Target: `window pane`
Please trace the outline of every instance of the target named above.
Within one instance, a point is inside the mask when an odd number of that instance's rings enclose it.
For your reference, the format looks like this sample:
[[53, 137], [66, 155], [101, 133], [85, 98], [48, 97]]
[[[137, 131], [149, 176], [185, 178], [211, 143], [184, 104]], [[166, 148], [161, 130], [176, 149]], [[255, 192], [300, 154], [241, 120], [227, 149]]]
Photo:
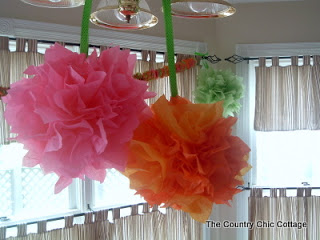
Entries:
[[52, 214], [56, 214], [60, 212], [64, 212], [69, 209], [69, 193], [67, 189], [56, 195], [54, 193], [54, 186], [58, 179], [58, 177], [54, 174], [50, 174], [44, 175], [42, 171], [39, 167], [29, 168], [22, 167], [22, 160], [27, 151], [23, 149], [23, 145], [18, 143], [12, 143], [8, 145], [0, 145], [0, 152], [0, 216], [7, 216], [12, 220], [16, 220], [41, 216]]
[[109, 208], [113, 207], [129, 205], [138, 203], [145, 202], [143, 198], [138, 195], [134, 195], [136, 191], [129, 189], [129, 182], [128, 178], [124, 176], [115, 169], [108, 169], [107, 174], [105, 181], [101, 184], [98, 182], [94, 181], [95, 200], [94, 207], [105, 207]]
[[256, 184], [259, 186], [275, 186], [279, 187], [302, 186], [302, 182], [307, 182], [312, 185], [315, 186], [319, 185], [320, 175], [318, 174], [320, 167], [320, 163], [319, 159], [320, 153], [320, 148], [318, 143], [320, 142], [320, 131], [286, 131], [282, 132], [256, 132], [257, 165], [257, 180]]
[[2, 217], [12, 215], [13, 211], [12, 206], [12, 185], [11, 181], [13, 173], [13, 171], [9, 170], [0, 170], [0, 217]]
[[21, 181], [22, 189], [21, 193], [22, 201], [22, 213], [29, 214], [32, 210], [32, 214], [40, 215], [44, 212], [49, 214], [50, 213], [54, 213], [58, 211], [68, 210], [69, 201], [68, 192], [66, 188], [60, 194], [54, 194], [54, 186], [58, 179], [58, 177], [54, 174], [44, 175], [40, 168], [22, 168], [21, 175]]

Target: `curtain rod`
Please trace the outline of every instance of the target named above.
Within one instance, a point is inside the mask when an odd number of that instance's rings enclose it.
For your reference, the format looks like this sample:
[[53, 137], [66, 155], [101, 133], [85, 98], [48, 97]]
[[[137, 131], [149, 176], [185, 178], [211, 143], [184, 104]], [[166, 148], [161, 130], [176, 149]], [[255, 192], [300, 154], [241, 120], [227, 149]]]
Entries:
[[[148, 203], [146, 203], [146, 202], [144, 203], [138, 203], [138, 204], [122, 206], [108, 209], [105, 209], [105, 211], [112, 211], [116, 209], [132, 208], [134, 206], [140, 206]], [[62, 216], [64, 217], [59, 217], [46, 219], [44, 220], [48, 222], [63, 220], [65, 219], [65, 217], [70, 217], [68, 216]], [[85, 213], [85, 212], [77, 214], [71, 215], [69, 216], [75, 217], [79, 217], [86, 216], [84, 215], [91, 212], [93, 213], [96, 211], [90, 211]], [[35, 221], [24, 223], [28, 225], [36, 224], [41, 221], [44, 221], [42, 220], [37, 220], [39, 221]], [[15, 225], [11, 225], [3, 226], [3, 227], [8, 228], [12, 228], [16, 227], [21, 224], [13, 224]], [[4, 223], [5, 221], [4, 222], [0, 222], [0, 229], [2, 226], [1, 227], [1, 223]], [[90, 209], [89, 205], [88, 208]]]
[[[229, 57], [224, 59], [224, 60], [229, 62], [232, 63], [236, 64], [241, 62], [246, 61], [259, 60], [259, 57], [243, 57], [235, 54]], [[278, 56], [280, 57], [276, 57], [279, 59], [291, 59], [291, 56]], [[266, 59], [271, 59], [274, 57], [263, 57]], [[305, 56], [298, 56], [298, 58], [302, 58]]]
[[[38, 43], [49, 44], [54, 44], [59, 41], [42, 40], [39, 40], [35, 39]], [[67, 42], [63, 42], [64, 44], [74, 46], [80, 46], [80, 43], [73, 43]], [[94, 48], [100, 48], [102, 46], [89, 44], [89, 47]], [[134, 52], [140, 52], [140, 53], [144, 50], [134, 49], [129, 49]], [[166, 52], [156, 51], [155, 50], [156, 54], [160, 54], [164, 55], [165, 53]], [[7, 39], [10, 39], [8, 40], [16, 41], [17, 39], [18, 38], [13, 38], [11, 37]], [[23, 39], [22, 37], [21, 39]], [[122, 47], [121, 49], [123, 49]]]
[[301, 189], [320, 189], [320, 187], [310, 187], [306, 186], [298, 187], [250, 187], [238, 186], [238, 189], [242, 190], [245, 191], [243, 190], [259, 189], [265, 190], [278, 189], [295, 190], [303, 188]]

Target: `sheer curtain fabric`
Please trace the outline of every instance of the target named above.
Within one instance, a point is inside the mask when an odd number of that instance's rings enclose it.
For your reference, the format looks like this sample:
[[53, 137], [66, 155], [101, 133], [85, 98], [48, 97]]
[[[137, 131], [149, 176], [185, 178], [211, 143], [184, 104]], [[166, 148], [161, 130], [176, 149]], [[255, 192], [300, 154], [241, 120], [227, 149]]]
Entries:
[[[200, 68], [199, 63], [198, 65], [190, 69], [183, 72], [177, 73], [177, 82], [179, 95], [193, 102], [193, 92], [196, 86], [196, 80], [198, 72]], [[137, 61], [135, 69], [135, 72], [139, 72], [142, 73], [146, 71], [158, 69], [163, 68], [167, 63], [167, 56], [168, 55], [164, 54], [164, 62], [156, 62], [156, 51], [149, 51], [145, 50], [141, 52], [142, 59]], [[157, 96], [153, 98], [148, 100], [148, 104], [153, 104], [160, 96], [165, 95], [167, 99], [170, 99], [170, 88], [169, 77], [165, 77], [165, 78], [149, 81], [149, 91], [157, 92]], [[177, 62], [187, 58], [192, 57], [189, 55], [181, 54], [177, 54]], [[197, 56], [192, 56], [197, 58], [198, 64], [201, 58]]]
[[[320, 219], [319, 209], [320, 207], [320, 196], [311, 196], [311, 188], [304, 189], [302, 188], [297, 190], [297, 195], [292, 197], [287, 196], [287, 189], [270, 189], [270, 197], [263, 196], [263, 189], [252, 189], [249, 199], [249, 221], [253, 223], [253, 229], [249, 231], [249, 240], [316, 240], [320, 239], [319, 223]], [[295, 225], [295, 223], [302, 225], [304, 222], [306, 227], [289, 227]], [[286, 222], [289, 224], [287, 228]]]
[[[113, 222], [108, 221], [108, 209], [93, 213], [87, 213], [83, 224], [73, 224], [73, 216], [65, 217], [65, 227], [61, 229], [57, 229], [50, 231], [46, 231], [46, 220], [38, 223], [38, 233], [27, 234], [27, 224], [18, 225], [18, 237], [13, 237], [5, 238], [6, 228], [0, 228], [0, 240], [49, 240], [167, 240], [171, 239], [186, 240], [199, 240], [202, 236], [202, 224], [192, 219], [187, 213], [180, 211], [170, 209], [166, 209], [165, 215], [154, 208], [152, 212], [146, 212], [142, 214], [134, 214], [130, 216], [120, 218], [120, 209], [113, 209]], [[131, 206], [134, 208], [137, 206]]]
[[[22, 73], [31, 65], [38, 65], [42, 63], [44, 59], [43, 55], [37, 52], [37, 40], [33, 40], [19, 39], [16, 40], [16, 52], [9, 52], [9, 42], [8, 38], [4, 37], [0, 37], [0, 87], [9, 87], [13, 83], [25, 77], [29, 76]], [[8, 144], [12, 141], [9, 139], [15, 136], [10, 134], [10, 130], [9, 125], [5, 122], [3, 113], [4, 115], [5, 108], [4, 103], [0, 100], [0, 144]], [[26, 52], [26, 42], [28, 47]]]
[[281, 131], [304, 130], [316, 130], [320, 129], [320, 56], [313, 56], [313, 65], [311, 65], [311, 56], [303, 56], [303, 66], [298, 66], [298, 57], [292, 57], [290, 66], [283, 67], [279, 66], [279, 58], [272, 58], [272, 67], [266, 67], [266, 58], [259, 58], [259, 67], [256, 67], [256, 93], [255, 116], [254, 127], [256, 131]]

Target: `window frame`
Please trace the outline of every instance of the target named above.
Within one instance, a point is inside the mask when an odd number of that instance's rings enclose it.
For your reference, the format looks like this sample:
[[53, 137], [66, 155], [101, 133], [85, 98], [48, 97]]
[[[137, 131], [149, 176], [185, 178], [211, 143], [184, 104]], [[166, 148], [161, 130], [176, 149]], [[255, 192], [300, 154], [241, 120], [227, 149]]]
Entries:
[[[238, 117], [238, 121], [235, 132], [240, 137], [248, 144], [251, 150], [249, 162], [253, 167], [245, 177], [245, 186], [250, 187], [255, 185], [257, 177], [256, 174], [255, 167], [257, 163], [256, 152], [256, 138], [255, 133], [253, 130], [254, 113], [255, 85], [255, 75], [254, 71], [255, 63], [250, 61], [244, 61], [236, 65], [236, 74], [243, 77], [245, 86], [246, 86], [244, 98], [242, 100], [242, 108]], [[260, 44], [236, 44], [236, 54], [243, 57], [255, 58], [262, 57], [270, 57], [312, 55], [320, 55], [320, 42], [309, 43], [308, 41], [304, 43], [282, 43]]]
[[[21, 218], [17, 216], [16, 211], [21, 209], [22, 201], [19, 196], [19, 193], [21, 193], [21, 172], [24, 167], [22, 165], [21, 168], [16, 167], [12, 168], [12, 178], [11, 182], [12, 188], [12, 197], [13, 207], [12, 216], [2, 216], [0, 213], [0, 217], [8, 218], [8, 220], [0, 221], [0, 227], [5, 227], [19, 224], [28, 222], [32, 222], [36, 221], [40, 219], [53, 218], [74, 214], [78, 214], [84, 212], [88, 210], [88, 206], [86, 202], [87, 197], [85, 193], [85, 182], [80, 181], [79, 179], [75, 179], [72, 183], [68, 188], [68, 197], [69, 195], [68, 204], [69, 210], [65, 211], [60, 211], [56, 214], [46, 213], [40, 216], [34, 217]], [[45, 50], [51, 46], [51, 44], [42, 43], [38, 43], [37, 49], [39, 53], [44, 53]], [[9, 40], [9, 51], [15, 52], [16, 48], [16, 41], [12, 40]], [[68, 50], [79, 52], [80, 50], [79, 46], [72, 46], [68, 45]], [[26, 45], [25, 51], [28, 51]]]
[[[83, 181], [79, 179], [74, 179], [72, 183], [68, 188], [69, 198], [68, 202], [69, 210], [60, 212], [56, 214], [44, 214], [39, 217], [30, 217], [22, 219], [15, 217], [15, 209], [20, 208], [17, 206], [22, 204], [22, 200], [20, 201], [16, 201], [16, 196], [19, 189], [14, 189], [12, 194], [13, 208], [13, 217], [7, 221], [0, 221], [0, 227], [6, 227], [19, 224], [37, 221], [40, 219], [55, 218], [70, 215], [78, 214], [93, 210], [96, 211], [116, 206], [95, 206], [95, 202], [95, 181], [94, 181], [86, 177]], [[38, 48], [38, 52], [43, 54], [47, 48], [48, 48], [53, 44], [39, 42], [37, 46]], [[16, 45], [16, 41], [10, 39], [9, 44], [9, 50], [15, 53]], [[70, 50], [74, 52], [80, 52], [80, 47], [73, 45], [67, 45], [66, 47]], [[164, 54], [156, 54], [156, 62], [164, 62]], [[142, 59], [141, 53], [133, 50], [132, 53], [137, 55], [137, 61]], [[12, 168], [13, 174], [19, 174], [19, 170], [21, 172], [23, 166], [20, 168]], [[17, 179], [13, 177], [11, 181], [12, 185], [16, 185], [21, 188], [21, 184], [16, 183]], [[90, 47], [89, 50], [90, 55], [95, 49]], [[9, 216], [2, 216], [0, 212], [0, 217], [11, 217]], [[100, 49], [96, 49], [99, 55]], [[116, 207], [120, 207], [124, 205], [120, 204]], [[25, 50], [27, 53], [27, 45]]]
[[[255, 91], [256, 87], [255, 78], [256, 78], [255, 73], [255, 68], [259, 66], [259, 60], [251, 60], [248, 64], [250, 90], [252, 90], [252, 94], [250, 94], [251, 101], [250, 104], [250, 118], [249, 118], [251, 129], [250, 128], [251, 134], [251, 146], [253, 149], [253, 154], [252, 159], [254, 166], [260, 161], [258, 158], [257, 143], [256, 145], [257, 139], [257, 132], [253, 128], [254, 124], [255, 102], [254, 104], [255, 98]], [[279, 183], [279, 185], [274, 185], [264, 184], [259, 183], [258, 178], [259, 173], [257, 168], [253, 168], [251, 173], [250, 184], [247, 183], [247, 185], [251, 185], [253, 187], [274, 187], [272, 186], [279, 187], [284, 186], [283, 183]], [[286, 67], [291, 65], [291, 59], [289, 58], [287, 59], [279, 59], [279, 67]], [[266, 63], [266, 67], [272, 67], [272, 60], [267, 58]], [[303, 59], [299, 57], [298, 61], [298, 65], [301, 66], [303, 65]], [[297, 186], [298, 188], [297, 183], [292, 185], [284, 185], [288, 187], [293, 187]], [[308, 179], [303, 179], [305, 180], [301, 180], [301, 183], [308, 183]], [[310, 59], [310, 64], [313, 65], [313, 58]], [[294, 131], [289, 131], [292, 132]], [[261, 167], [260, 170], [261, 172]]]

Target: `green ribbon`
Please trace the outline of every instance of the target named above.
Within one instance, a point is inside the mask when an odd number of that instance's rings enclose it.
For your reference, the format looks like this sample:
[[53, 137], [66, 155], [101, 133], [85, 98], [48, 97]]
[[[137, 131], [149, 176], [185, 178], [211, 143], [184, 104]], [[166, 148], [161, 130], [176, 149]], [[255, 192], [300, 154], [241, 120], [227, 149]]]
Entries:
[[171, 0], [162, 0], [164, 17], [166, 36], [166, 41], [168, 57], [169, 73], [170, 84], [171, 94], [172, 97], [176, 97], [178, 95], [178, 91], [176, 77], [176, 73], [174, 55], [174, 47], [173, 28], [171, 10]]
[[209, 68], [208, 62], [206, 58], [207, 57], [210, 55], [207, 53], [203, 53], [195, 52], [195, 55], [200, 56], [202, 57], [201, 64], [203, 66], [207, 69]]
[[83, 10], [83, 14], [81, 32], [80, 49], [80, 53], [85, 53], [87, 56], [88, 54], [89, 42], [89, 29], [90, 17], [92, 5], [92, 0], [85, 0], [85, 4]]
[[195, 55], [203, 57], [206, 57], [210, 54], [206, 53], [195, 52]]

